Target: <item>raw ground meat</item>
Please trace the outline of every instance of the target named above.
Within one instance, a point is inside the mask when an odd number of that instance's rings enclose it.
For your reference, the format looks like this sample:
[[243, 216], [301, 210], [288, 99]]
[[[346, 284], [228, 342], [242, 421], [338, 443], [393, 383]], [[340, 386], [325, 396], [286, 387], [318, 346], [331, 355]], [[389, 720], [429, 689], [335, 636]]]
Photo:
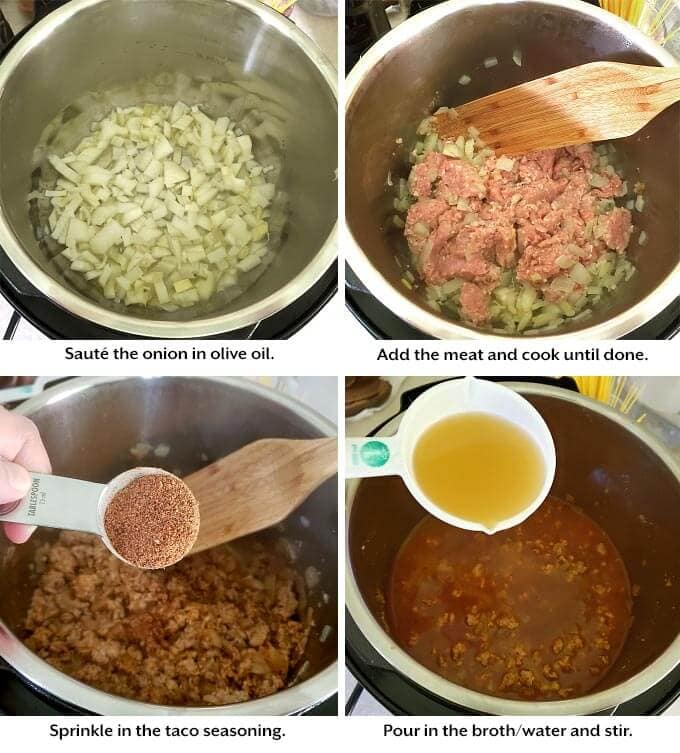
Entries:
[[35, 563], [41, 578], [33, 595], [25, 623], [24, 643], [53, 666], [79, 680], [113, 694], [156, 704], [179, 706], [223, 705], [267, 696], [287, 686], [305, 652], [311, 625], [311, 611], [305, 607], [303, 581], [282, 556], [255, 546], [245, 554], [224, 546], [189, 557], [172, 567], [159, 571], [141, 570], [128, 566], [111, 555], [97, 536], [63, 531], [55, 542], [41, 547]]
[[[480, 169], [466, 161], [430, 151], [411, 171], [408, 189], [417, 200], [408, 210], [404, 232], [422, 278], [429, 285], [440, 285], [453, 278], [464, 280], [460, 301], [462, 317], [478, 325], [489, 320], [490, 294], [497, 285], [503, 269], [514, 269], [518, 280], [530, 284], [554, 302], [566, 294], [551, 286], [552, 280], [564, 274], [569, 265], [566, 260], [590, 265], [609, 249], [624, 253], [633, 229], [629, 210], [612, 205], [605, 210], [600, 206], [603, 200], [623, 195], [625, 191], [621, 178], [598, 168], [593, 145], [587, 145], [534, 152], [515, 159], [488, 157]], [[590, 179], [593, 174], [598, 176], [597, 183], [607, 182], [596, 188]]]
[[462, 308], [466, 311], [468, 318], [475, 324], [483, 323], [487, 317], [489, 297], [490, 295], [489, 291], [483, 287], [472, 283], [467, 282], [462, 285], [460, 300]]

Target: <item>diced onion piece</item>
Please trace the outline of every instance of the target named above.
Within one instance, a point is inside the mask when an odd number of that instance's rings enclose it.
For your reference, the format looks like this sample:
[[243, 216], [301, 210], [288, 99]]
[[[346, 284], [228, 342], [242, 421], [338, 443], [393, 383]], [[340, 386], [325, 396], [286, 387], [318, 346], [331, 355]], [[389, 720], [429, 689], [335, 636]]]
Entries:
[[517, 66], [521, 67], [522, 65], [522, 53], [521, 49], [517, 48], [516, 47], [513, 51], [512, 57], [513, 61]]
[[110, 220], [107, 224], [92, 237], [89, 244], [92, 250], [99, 255], [103, 255], [113, 246], [121, 242], [122, 234], [123, 230], [119, 223], [114, 220]]
[[461, 157], [461, 153], [455, 143], [447, 142], [442, 149], [442, 153], [447, 156], [459, 158]]
[[92, 233], [87, 223], [73, 216], [69, 223], [66, 239], [66, 245], [70, 247], [74, 247], [79, 243], [88, 241], [92, 234]]
[[103, 168], [95, 165], [91, 165], [82, 173], [82, 181], [88, 184], [93, 185], [106, 186], [111, 181], [112, 177], [111, 173]]
[[163, 174], [165, 186], [169, 188], [177, 184], [189, 179], [189, 174], [181, 167], [171, 160], [166, 160], [163, 164]]
[[576, 262], [571, 268], [569, 275], [574, 281], [582, 285], [588, 285], [591, 281], [592, 277], [585, 268], [580, 262]]
[[498, 65], [498, 58], [496, 57], [488, 57], [483, 60], [484, 67], [488, 69]]
[[75, 183], [79, 182], [79, 177], [77, 173], [69, 167], [65, 162], [55, 155], [51, 155], [48, 160], [53, 167], [62, 175], [67, 179]]
[[258, 266], [260, 262], [259, 258], [253, 254], [238, 262], [237, 266], [242, 272], [246, 272], [251, 270]]
[[468, 84], [472, 81], [471, 77], [466, 74], [462, 74], [458, 80], [458, 83], [463, 86], [469, 85]]
[[161, 161], [173, 154], [174, 149], [168, 140], [164, 135], [160, 135], [153, 148], [153, 158], [159, 161]]
[[191, 280], [187, 279], [181, 279], [183, 280], [176, 281], [173, 286], [176, 293], [181, 293], [192, 289], [193, 287]]
[[510, 158], [506, 156], [501, 156], [496, 162], [497, 169], [508, 172], [512, 170], [514, 166], [514, 159]]
[[609, 183], [609, 179], [597, 173], [591, 173], [589, 177], [589, 181], [590, 185], [596, 188], [601, 188], [607, 186]]

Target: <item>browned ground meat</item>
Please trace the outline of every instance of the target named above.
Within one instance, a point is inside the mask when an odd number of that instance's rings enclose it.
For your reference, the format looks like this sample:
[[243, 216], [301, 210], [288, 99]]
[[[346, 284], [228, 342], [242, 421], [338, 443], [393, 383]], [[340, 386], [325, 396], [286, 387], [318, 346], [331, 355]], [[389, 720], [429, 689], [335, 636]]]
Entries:
[[36, 558], [41, 575], [25, 621], [25, 645], [63, 672], [110, 693], [156, 704], [184, 706], [228, 704], [266, 696], [286, 687], [304, 653], [310, 632], [311, 614], [304, 606], [303, 582], [282, 556], [255, 547], [247, 554], [237, 554], [227, 546], [194, 555], [165, 570], [151, 571], [132, 568], [112, 556], [96, 536], [64, 531], [54, 543], [41, 547]]
[[[556, 301], [567, 295], [549, 284], [565, 272], [565, 257], [586, 264], [593, 262], [609, 249], [622, 253], [628, 245], [632, 231], [631, 214], [627, 209], [611, 207], [605, 212], [599, 205], [603, 200], [621, 196], [625, 191], [620, 177], [599, 168], [592, 144], [531, 153], [512, 160], [510, 169], [503, 169], [508, 167], [507, 158], [488, 157], [482, 167], [436, 152], [430, 152], [411, 171], [408, 190], [417, 200], [408, 211], [404, 231], [421, 276], [427, 284], [440, 285], [453, 278], [464, 280], [460, 303], [463, 317], [479, 325], [488, 320], [490, 293], [497, 286], [503, 269], [514, 269], [517, 279], [536, 287], [549, 300]], [[598, 188], [591, 184], [591, 175], [597, 175]]]

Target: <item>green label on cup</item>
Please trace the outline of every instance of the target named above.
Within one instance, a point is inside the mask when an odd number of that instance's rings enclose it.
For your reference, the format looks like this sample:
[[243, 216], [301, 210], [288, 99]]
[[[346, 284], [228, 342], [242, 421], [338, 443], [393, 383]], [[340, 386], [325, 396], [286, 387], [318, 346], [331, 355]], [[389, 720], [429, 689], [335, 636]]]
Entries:
[[373, 440], [363, 444], [360, 450], [360, 455], [363, 462], [370, 467], [381, 467], [388, 461], [390, 454], [388, 447], [384, 442]]

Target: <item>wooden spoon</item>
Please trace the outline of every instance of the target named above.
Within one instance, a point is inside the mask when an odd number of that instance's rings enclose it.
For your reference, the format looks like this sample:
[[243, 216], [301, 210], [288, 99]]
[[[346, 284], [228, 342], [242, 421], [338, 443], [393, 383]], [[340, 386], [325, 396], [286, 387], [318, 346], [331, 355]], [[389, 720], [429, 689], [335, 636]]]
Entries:
[[191, 474], [183, 479], [198, 500], [200, 512], [200, 527], [197, 540], [190, 555], [274, 525], [287, 517], [323, 482], [337, 473], [337, 441], [334, 437], [308, 440], [262, 439], [249, 444], [229, 455]]
[[444, 112], [434, 117], [434, 128], [444, 140], [467, 134], [468, 127], [472, 126], [478, 130], [482, 141], [498, 154], [519, 155], [530, 151], [625, 137], [637, 132], [659, 113], [680, 99], [680, 68], [653, 67], [609, 62], [595, 62], [572, 68], [498, 92], [455, 108], [457, 119]]

